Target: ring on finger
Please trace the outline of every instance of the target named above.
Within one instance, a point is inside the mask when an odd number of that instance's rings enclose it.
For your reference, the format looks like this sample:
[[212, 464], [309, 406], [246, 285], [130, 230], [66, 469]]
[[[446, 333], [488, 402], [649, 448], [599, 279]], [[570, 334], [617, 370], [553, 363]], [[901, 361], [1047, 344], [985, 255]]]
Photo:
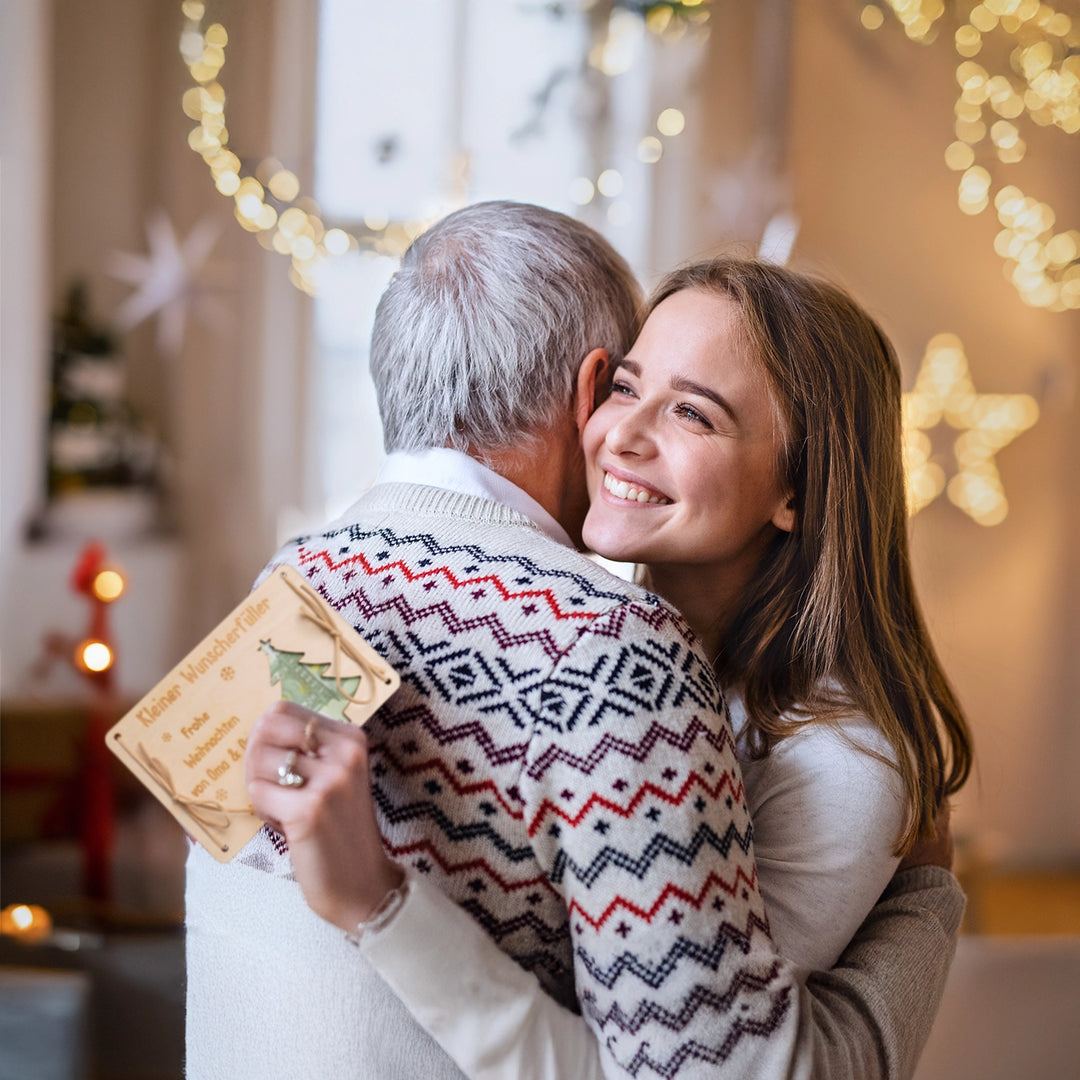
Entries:
[[304, 729], [302, 742], [303, 752], [306, 756], [316, 756], [319, 744], [315, 733], [318, 717], [312, 716], [307, 722]]
[[284, 787], [301, 787], [305, 782], [305, 778], [295, 770], [298, 753], [294, 748], [288, 751], [284, 761], [277, 770], [277, 784]]

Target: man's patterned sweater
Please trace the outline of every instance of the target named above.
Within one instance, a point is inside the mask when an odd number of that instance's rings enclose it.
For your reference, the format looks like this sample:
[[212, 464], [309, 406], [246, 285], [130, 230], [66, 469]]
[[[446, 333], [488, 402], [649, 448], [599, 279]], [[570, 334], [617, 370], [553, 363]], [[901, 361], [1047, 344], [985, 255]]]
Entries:
[[[378, 485], [327, 532], [287, 544], [271, 563], [292, 563], [401, 675], [401, 689], [368, 723], [374, 793], [387, 850], [454, 899], [558, 1000], [583, 1011], [612, 1055], [632, 1074], [670, 1076], [754, 1052], [745, 1042], [770, 1039], [792, 1006], [792, 987], [772, 957], [752, 858], [751, 827], [727, 719], [714, 677], [683, 619], [662, 601], [550, 539], [524, 517], [494, 502], [418, 485]], [[291, 875], [285, 842], [265, 829], [236, 860], [280, 878]]]

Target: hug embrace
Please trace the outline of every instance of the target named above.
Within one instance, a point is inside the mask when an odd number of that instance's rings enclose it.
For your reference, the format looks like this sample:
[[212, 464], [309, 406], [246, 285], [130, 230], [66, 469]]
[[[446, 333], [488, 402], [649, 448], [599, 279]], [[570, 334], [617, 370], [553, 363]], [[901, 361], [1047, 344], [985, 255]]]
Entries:
[[[267, 565], [291, 564], [400, 673], [401, 690], [360, 730], [282, 702], [258, 719], [246, 752], [247, 788], [266, 827], [227, 865], [192, 847], [187, 878], [189, 1080], [235, 1077], [910, 1077], [939, 1003], [964, 903], [950, 866], [947, 802], [971, 770], [970, 734], [920, 617], [908, 559], [897, 356], [875, 322], [837, 287], [752, 259], [719, 258], [673, 271], [644, 304], [629, 268], [601, 237], [577, 221], [535, 206], [487, 202], [453, 213], [416, 239], [378, 306], [370, 356], [389, 457], [375, 485], [325, 531], [289, 542]], [[581, 550], [638, 565], [635, 583], [614, 577]]]

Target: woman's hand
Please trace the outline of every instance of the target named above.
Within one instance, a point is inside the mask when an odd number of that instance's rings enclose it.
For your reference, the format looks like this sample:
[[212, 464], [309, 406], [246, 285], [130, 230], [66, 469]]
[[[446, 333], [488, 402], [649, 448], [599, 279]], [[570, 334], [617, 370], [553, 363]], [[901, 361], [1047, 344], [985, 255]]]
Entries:
[[935, 836], [931, 839], [917, 841], [898, 865], [898, 871], [925, 865], [935, 865], [951, 871], [953, 866], [954, 848], [950, 825], [951, 808], [947, 798], [940, 803], [934, 822]]
[[245, 754], [245, 779], [256, 814], [286, 837], [295, 874], [309, 907], [322, 918], [348, 932], [367, 921], [386, 895], [402, 883], [405, 873], [385, 853], [376, 820], [369, 782], [367, 739], [360, 727], [328, 719], [295, 703], [277, 702], [259, 717], [252, 729]]

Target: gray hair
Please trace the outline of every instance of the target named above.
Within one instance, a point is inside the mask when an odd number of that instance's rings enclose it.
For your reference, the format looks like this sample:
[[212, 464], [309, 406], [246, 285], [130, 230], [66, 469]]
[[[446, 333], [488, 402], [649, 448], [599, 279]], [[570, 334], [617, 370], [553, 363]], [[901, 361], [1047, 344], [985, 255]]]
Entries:
[[416, 450], [445, 446], [482, 453], [518, 447], [531, 436], [562, 423], [572, 405], [578, 368], [590, 350], [603, 346], [617, 363], [629, 347], [638, 328], [640, 292], [629, 266], [598, 233], [573, 218], [542, 207], [508, 202], [485, 202], [466, 207], [442, 219], [413, 242], [377, 307], [369, 359], [383, 423], [385, 450]]

